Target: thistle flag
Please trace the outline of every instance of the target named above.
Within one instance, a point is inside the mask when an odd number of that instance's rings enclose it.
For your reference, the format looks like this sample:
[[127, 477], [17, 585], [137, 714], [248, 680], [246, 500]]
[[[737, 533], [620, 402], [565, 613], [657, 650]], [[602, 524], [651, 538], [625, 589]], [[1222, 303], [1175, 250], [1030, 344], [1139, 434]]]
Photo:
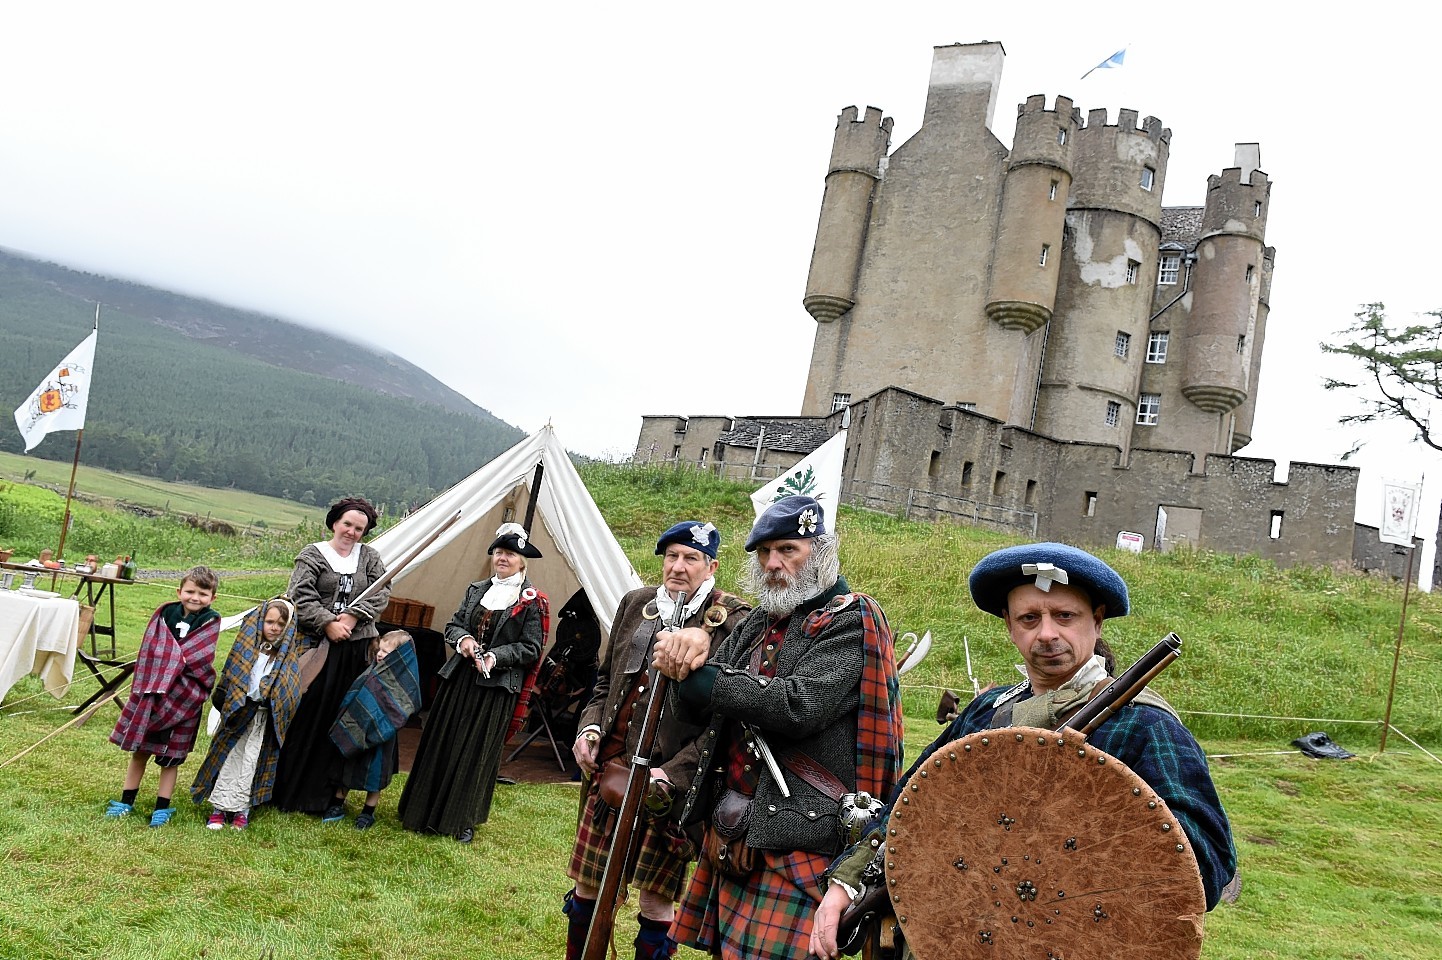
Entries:
[[1125, 46], [1083, 74], [1080, 79], [1084, 79], [1097, 69], [1108, 69], [1122, 66], [1123, 64], [1127, 48]]
[[813, 497], [824, 507], [835, 530], [836, 508], [839, 502], [847, 431], [843, 429], [801, 461], [752, 494], [751, 498], [757, 518], [774, 502], [787, 496], [802, 495]]
[[1411, 547], [1413, 543], [1416, 513], [1421, 491], [1419, 485], [1383, 479], [1384, 502], [1382, 518], [1379, 528], [1379, 538], [1382, 542]]
[[98, 328], [67, 355], [15, 411], [15, 422], [25, 442], [27, 453], [41, 442], [46, 435], [54, 431], [79, 430], [84, 428]]

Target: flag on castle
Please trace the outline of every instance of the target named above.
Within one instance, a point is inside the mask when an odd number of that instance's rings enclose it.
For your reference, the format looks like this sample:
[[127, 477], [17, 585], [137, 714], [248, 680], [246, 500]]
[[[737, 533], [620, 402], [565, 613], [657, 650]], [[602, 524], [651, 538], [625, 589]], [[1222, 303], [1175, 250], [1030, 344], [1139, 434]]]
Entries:
[[1421, 492], [1420, 485], [1383, 479], [1384, 505], [1382, 519], [1379, 528], [1379, 541], [1387, 543], [1412, 547], [1416, 514]]
[[27, 453], [51, 432], [84, 429], [98, 331], [98, 327], [66, 356], [15, 411], [15, 422], [25, 442]]
[[1123, 66], [1124, 61], [1127, 50], [1127, 46], [1123, 46], [1107, 58], [1083, 74], [1080, 79], [1084, 79], [1096, 70], [1103, 69], [1109, 69]]
[[813, 497], [824, 507], [834, 529], [839, 501], [847, 431], [843, 429], [794, 466], [789, 468], [775, 479], [752, 494], [751, 498], [757, 518], [771, 504], [787, 496], [802, 495]]

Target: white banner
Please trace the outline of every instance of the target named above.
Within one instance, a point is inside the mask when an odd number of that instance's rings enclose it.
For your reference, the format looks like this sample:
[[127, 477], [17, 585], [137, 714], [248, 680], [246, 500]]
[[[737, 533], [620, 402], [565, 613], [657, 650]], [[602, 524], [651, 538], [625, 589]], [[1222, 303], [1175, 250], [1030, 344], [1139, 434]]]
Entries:
[[98, 328], [68, 354], [39, 385], [27, 400], [15, 410], [15, 422], [26, 444], [26, 452], [34, 448], [49, 432], [84, 429]]
[[839, 500], [847, 432], [843, 429], [797, 464], [751, 495], [754, 509], [758, 518], [770, 504], [784, 497], [799, 494], [813, 497], [822, 505], [830, 522], [829, 530], [834, 531]]
[[1381, 522], [1379, 526], [1379, 538], [1381, 542], [1412, 547], [1417, 507], [1420, 500], [1420, 485], [1383, 479], [1384, 502]]

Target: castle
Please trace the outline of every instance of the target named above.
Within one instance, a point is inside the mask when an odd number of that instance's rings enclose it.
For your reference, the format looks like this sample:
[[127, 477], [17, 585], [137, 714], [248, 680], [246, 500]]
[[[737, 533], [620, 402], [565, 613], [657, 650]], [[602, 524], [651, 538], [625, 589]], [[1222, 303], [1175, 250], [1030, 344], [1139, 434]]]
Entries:
[[1172, 133], [1158, 119], [1121, 108], [1113, 125], [1105, 108], [1082, 112], [1066, 97], [1031, 96], [1019, 107], [1010, 151], [991, 132], [1005, 50], [997, 42], [935, 47], [923, 124], [903, 145], [891, 150], [892, 121], [875, 108], [846, 107], [838, 117], [803, 304], [817, 326], [800, 417], [644, 416], [635, 459], [692, 462], [740, 476], [770, 477], [849, 424], [842, 497], [870, 507], [998, 525], [1028, 536], [1112, 546], [1120, 536], [1156, 550], [1186, 544], [1271, 557], [1282, 564], [1352, 558], [1357, 471], [1346, 466], [1293, 464], [1286, 482], [1274, 481], [1275, 463], [1231, 456], [1250, 442], [1276, 253], [1264, 243], [1271, 186], [1256, 143], [1236, 144], [1233, 165], [1209, 177], [1202, 207], [1162, 206]]

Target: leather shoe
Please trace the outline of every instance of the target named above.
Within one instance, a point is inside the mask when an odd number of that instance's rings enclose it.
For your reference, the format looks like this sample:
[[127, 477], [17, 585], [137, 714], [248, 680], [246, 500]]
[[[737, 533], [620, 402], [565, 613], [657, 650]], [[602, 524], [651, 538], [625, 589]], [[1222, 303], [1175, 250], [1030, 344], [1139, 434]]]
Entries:
[[454, 837], [458, 843], [468, 844], [472, 842], [474, 835], [474, 829], [471, 827], [467, 827], [457, 833]]

